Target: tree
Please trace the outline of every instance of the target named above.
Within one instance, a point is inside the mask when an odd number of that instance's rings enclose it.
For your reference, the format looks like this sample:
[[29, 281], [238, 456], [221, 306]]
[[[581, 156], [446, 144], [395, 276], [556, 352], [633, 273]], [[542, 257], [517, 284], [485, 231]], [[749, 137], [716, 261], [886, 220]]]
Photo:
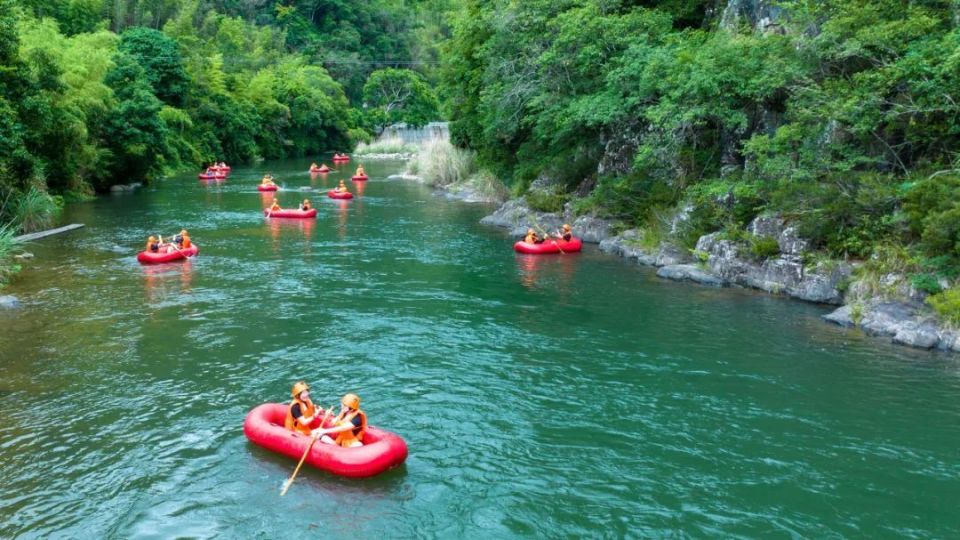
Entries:
[[407, 69], [386, 69], [372, 72], [363, 88], [364, 105], [381, 128], [386, 125], [398, 122], [405, 122], [415, 127], [419, 127], [438, 118], [438, 102], [435, 94], [419, 74]]
[[151, 85], [156, 96], [166, 103], [177, 106], [182, 104], [190, 83], [177, 42], [160, 31], [136, 26], [122, 33], [119, 50], [134, 59], [143, 69], [147, 80]]

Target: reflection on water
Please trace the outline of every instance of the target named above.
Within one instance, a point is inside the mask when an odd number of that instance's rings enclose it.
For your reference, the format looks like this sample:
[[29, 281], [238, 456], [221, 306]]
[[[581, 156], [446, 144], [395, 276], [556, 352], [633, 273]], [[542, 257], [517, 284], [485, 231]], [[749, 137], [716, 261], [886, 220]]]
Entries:
[[580, 254], [556, 254], [536, 255], [516, 253], [515, 258], [521, 283], [524, 287], [532, 289], [552, 289], [560, 296], [565, 298], [570, 295], [570, 289], [577, 267], [576, 259]]
[[172, 296], [190, 293], [193, 273], [193, 266], [191, 258], [183, 260], [159, 264], [141, 265], [141, 270], [144, 276], [144, 290], [147, 302], [156, 303], [166, 301]]
[[342, 242], [346, 237], [348, 216], [349, 212], [350, 200], [330, 199], [337, 208], [337, 225], [338, 237]]
[[362, 196], [366, 187], [367, 181], [353, 181], [353, 185], [355, 189], [356, 194], [358, 198]]

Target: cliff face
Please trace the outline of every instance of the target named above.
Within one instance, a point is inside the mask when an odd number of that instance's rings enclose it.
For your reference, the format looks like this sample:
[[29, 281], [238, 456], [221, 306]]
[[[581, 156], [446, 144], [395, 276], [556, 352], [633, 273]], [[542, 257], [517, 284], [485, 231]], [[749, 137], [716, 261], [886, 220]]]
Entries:
[[775, 5], [775, 3], [768, 0], [730, 0], [726, 2], [718, 2], [724, 6], [718, 6], [720, 28], [731, 29], [741, 26], [747, 26], [762, 32], [783, 32], [779, 22], [784, 14], [783, 9]]

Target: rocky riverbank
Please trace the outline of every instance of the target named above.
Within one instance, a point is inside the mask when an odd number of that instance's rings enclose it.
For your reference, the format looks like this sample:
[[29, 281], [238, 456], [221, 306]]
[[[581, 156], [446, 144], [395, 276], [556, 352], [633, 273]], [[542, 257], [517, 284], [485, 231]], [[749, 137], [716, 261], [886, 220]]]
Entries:
[[[927, 349], [960, 350], [960, 333], [939, 323], [930, 309], [915, 294], [912, 299], [905, 293], [902, 301], [877, 298], [864, 299], [862, 294], [848, 296], [846, 292], [857, 285], [855, 264], [817, 257], [796, 231], [777, 216], [761, 216], [751, 221], [743, 238], [727, 238], [721, 233], [712, 233], [700, 237], [692, 251], [664, 242], [647, 242], [641, 229], [630, 229], [614, 235], [610, 221], [588, 216], [574, 217], [569, 204], [562, 214], [534, 211], [521, 199], [513, 199], [505, 203], [493, 213], [481, 219], [481, 223], [508, 229], [511, 237], [522, 237], [530, 227], [540, 230], [556, 231], [565, 223], [571, 223], [576, 234], [586, 242], [599, 244], [600, 250], [658, 268], [657, 275], [662, 278], [694, 282], [714, 287], [740, 286], [783, 295], [809, 302], [843, 306], [823, 317], [827, 321], [850, 327], [858, 327], [870, 335], [891, 337], [894, 343]], [[682, 209], [671, 219], [670, 228], [678, 228], [686, 216]], [[755, 249], [757, 245], [765, 246], [763, 250]]]
[[[503, 199], [496, 195], [487, 193], [480, 189], [468, 183], [461, 183], [442, 186], [432, 186], [436, 195], [455, 200], [474, 203], [501, 203]], [[414, 181], [422, 183], [427, 183], [422, 177], [405, 173], [387, 176], [391, 180], [403, 180]]]

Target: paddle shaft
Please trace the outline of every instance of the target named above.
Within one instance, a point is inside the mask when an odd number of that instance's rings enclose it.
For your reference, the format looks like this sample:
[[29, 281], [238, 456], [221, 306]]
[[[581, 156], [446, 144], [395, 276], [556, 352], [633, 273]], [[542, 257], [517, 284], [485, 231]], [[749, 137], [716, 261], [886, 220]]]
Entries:
[[[306, 458], [313, 446], [320, 437], [319, 433], [318, 435], [312, 437], [311, 443], [308, 446], [304, 452], [298, 464], [290, 478], [285, 483], [280, 496], [284, 496], [287, 491], [292, 484], [300, 469], [305, 461]], [[321, 428], [329, 416], [330, 412], [332, 412], [333, 406], [331, 406], [326, 412], [320, 424]]]

